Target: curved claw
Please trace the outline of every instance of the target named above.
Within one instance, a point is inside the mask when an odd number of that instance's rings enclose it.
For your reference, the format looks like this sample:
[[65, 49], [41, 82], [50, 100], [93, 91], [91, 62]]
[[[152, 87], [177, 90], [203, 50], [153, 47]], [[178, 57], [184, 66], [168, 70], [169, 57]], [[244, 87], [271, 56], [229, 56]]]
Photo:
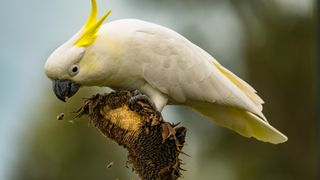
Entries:
[[128, 106], [131, 108], [139, 101], [145, 102], [146, 103], [152, 107], [152, 109], [157, 110], [156, 106], [155, 105], [151, 99], [152, 98], [150, 98], [146, 95], [142, 94], [140, 91], [136, 90], [133, 92], [133, 96], [129, 99], [128, 104]]

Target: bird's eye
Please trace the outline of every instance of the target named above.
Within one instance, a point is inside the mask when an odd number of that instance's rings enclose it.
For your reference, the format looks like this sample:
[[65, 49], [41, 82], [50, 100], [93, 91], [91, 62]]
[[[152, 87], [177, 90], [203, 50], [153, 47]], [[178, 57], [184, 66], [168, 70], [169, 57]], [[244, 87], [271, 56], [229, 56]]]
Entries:
[[79, 66], [78, 65], [74, 65], [70, 68], [69, 73], [71, 76], [76, 76], [74, 75], [78, 74], [79, 70]]

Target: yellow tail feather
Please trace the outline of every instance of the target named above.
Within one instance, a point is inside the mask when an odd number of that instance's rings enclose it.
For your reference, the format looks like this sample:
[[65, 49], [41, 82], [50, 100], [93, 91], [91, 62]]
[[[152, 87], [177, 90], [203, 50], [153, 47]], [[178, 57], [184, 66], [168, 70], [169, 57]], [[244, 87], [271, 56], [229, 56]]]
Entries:
[[220, 125], [227, 128], [232, 130], [246, 137], [253, 137], [261, 141], [275, 144], [282, 143], [287, 141], [287, 137], [273, 127], [267, 122], [263, 120], [257, 116], [249, 112], [235, 108], [231, 107], [216, 105], [216, 104], [197, 102], [187, 103], [191, 107], [195, 110], [208, 117], [215, 122]]

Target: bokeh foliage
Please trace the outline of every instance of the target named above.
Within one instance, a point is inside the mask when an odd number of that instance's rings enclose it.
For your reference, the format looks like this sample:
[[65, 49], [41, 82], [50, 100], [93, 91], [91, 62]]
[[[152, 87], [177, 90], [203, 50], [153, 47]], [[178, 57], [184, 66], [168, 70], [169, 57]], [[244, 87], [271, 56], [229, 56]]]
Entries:
[[[242, 49], [244, 56], [247, 76], [246, 80], [255, 87], [267, 102], [264, 108], [264, 112], [272, 124], [286, 134], [290, 138], [287, 143], [276, 146], [259, 142], [236, 135], [232, 132], [219, 130], [219, 141], [209, 141], [216, 138], [218, 132], [205, 131], [205, 134], [196, 135], [195, 132], [202, 132], [203, 124], [192, 119], [186, 123], [190, 131], [188, 136], [196, 136], [204, 142], [201, 147], [196, 147], [198, 154], [191, 154], [186, 150], [195, 159], [187, 158], [186, 162], [193, 165], [190, 173], [186, 173], [185, 179], [205, 179], [268, 180], [294, 180], [315, 179], [316, 170], [316, 125], [315, 116], [316, 112], [315, 103], [315, 20], [312, 12], [304, 14], [288, 12], [281, 8], [273, 1], [246, 1], [230, 0], [229, 4], [237, 15], [244, 28], [244, 37], [242, 43]], [[133, 176], [130, 169], [126, 168], [126, 153], [115, 144], [105, 139], [93, 128], [88, 127], [87, 121], [83, 119], [77, 121], [73, 124], [67, 121], [72, 117], [66, 117], [64, 121], [55, 121], [55, 116], [61, 112], [75, 110], [81, 102], [79, 97], [87, 97], [91, 92], [86, 92], [74, 98], [67, 106], [50, 99], [47, 103], [39, 103], [36, 107], [41, 113], [25, 118], [33, 123], [22, 139], [21, 156], [12, 174], [12, 179], [60, 179], [129, 179]], [[174, 2], [177, 3], [188, 3], [190, 7], [213, 6], [222, 1], [194, 1]], [[142, 1], [128, 2], [158, 6], [170, 6], [171, 1]], [[193, 39], [211, 37], [203, 37], [192, 28], [183, 30]], [[198, 39], [197, 43], [202, 47], [211, 47]], [[112, 161], [116, 164], [110, 169], [106, 169], [107, 164]], [[180, 110], [183, 115], [186, 110]], [[42, 99], [48, 98], [43, 94]], [[180, 115], [181, 119], [187, 117]], [[211, 48], [207, 51], [214, 52]], [[52, 93], [48, 91], [44, 94]]]

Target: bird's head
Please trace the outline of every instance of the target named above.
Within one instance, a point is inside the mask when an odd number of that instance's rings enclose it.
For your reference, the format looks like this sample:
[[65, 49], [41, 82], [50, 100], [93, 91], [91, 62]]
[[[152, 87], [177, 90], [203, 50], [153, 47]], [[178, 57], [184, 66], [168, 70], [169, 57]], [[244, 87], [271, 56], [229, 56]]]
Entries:
[[90, 71], [94, 65], [92, 54], [87, 52], [96, 39], [96, 34], [103, 23], [108, 16], [111, 12], [111, 9], [103, 16], [99, 19], [97, 19], [97, 7], [96, 0], [91, 0], [92, 5], [92, 9], [89, 17], [84, 27], [75, 35], [68, 41], [56, 49], [49, 57], [45, 65], [45, 72], [48, 77], [53, 81], [53, 88], [54, 92], [59, 99], [65, 102], [67, 98], [71, 97], [79, 90], [80, 86], [90, 78]]

